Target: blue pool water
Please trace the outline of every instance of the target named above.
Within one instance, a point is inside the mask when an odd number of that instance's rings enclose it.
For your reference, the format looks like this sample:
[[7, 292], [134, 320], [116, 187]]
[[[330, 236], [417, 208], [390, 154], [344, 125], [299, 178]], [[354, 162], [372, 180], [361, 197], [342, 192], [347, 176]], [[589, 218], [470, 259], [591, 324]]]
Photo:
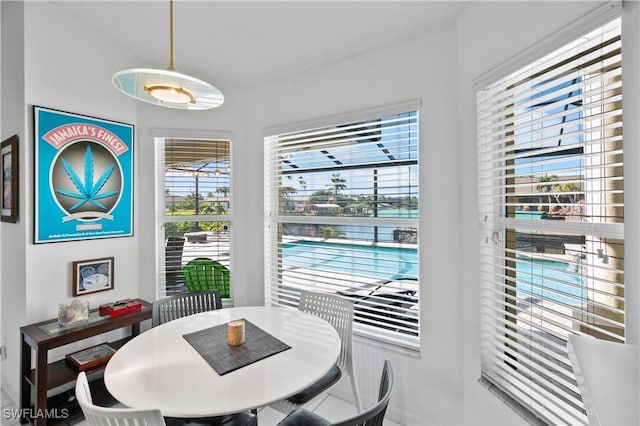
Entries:
[[[418, 278], [417, 249], [364, 246], [357, 245], [307, 241], [300, 241], [283, 245], [282, 260], [284, 266], [295, 266], [385, 279], [404, 278]], [[524, 258], [517, 258], [516, 263], [517, 296], [521, 298], [542, 297], [569, 304], [578, 304], [587, 297], [586, 290], [582, 284], [582, 278], [570, 270], [570, 265], [565, 262]]]
[[340, 244], [306, 241], [301, 241], [293, 243], [287, 243], [283, 245], [282, 259], [284, 265], [311, 268], [316, 268], [335, 272], [369, 276], [386, 279], [403, 278], [418, 278], [417, 263], [417, 249], [363, 246], [350, 244]]
[[571, 272], [569, 263], [564, 262], [524, 258], [516, 259], [516, 270], [517, 290], [522, 290], [517, 292], [518, 298], [526, 298], [539, 296], [560, 302], [571, 304], [578, 304], [587, 297], [587, 292], [583, 285], [581, 277], [576, 274]]

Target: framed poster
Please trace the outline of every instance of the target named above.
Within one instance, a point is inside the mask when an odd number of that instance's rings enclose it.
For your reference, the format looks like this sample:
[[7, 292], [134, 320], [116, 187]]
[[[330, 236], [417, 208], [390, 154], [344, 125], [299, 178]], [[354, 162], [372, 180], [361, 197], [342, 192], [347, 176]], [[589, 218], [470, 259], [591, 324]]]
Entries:
[[101, 238], [133, 236], [133, 149], [134, 129], [133, 125], [34, 106], [35, 146], [35, 210], [34, 243], [44, 243]]
[[1, 196], [0, 207], [0, 220], [4, 222], [16, 223], [18, 215], [18, 184], [19, 180], [18, 159], [18, 136], [14, 135], [4, 141], [0, 145], [0, 192]]

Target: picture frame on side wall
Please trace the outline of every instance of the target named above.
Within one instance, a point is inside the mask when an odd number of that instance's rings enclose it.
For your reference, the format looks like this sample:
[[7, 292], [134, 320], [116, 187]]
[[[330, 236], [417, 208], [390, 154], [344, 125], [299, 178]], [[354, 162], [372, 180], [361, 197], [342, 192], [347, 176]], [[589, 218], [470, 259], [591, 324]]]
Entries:
[[81, 296], [92, 293], [114, 289], [114, 257], [101, 258], [77, 261], [73, 261], [73, 275], [72, 292], [74, 297]]
[[17, 135], [14, 135], [0, 143], [0, 196], [0, 214], [1, 212], [0, 221], [5, 222], [16, 223], [18, 219], [19, 191], [18, 193], [19, 177], [19, 157], [18, 144], [19, 140]]
[[35, 164], [34, 194], [35, 200], [34, 244], [133, 236], [133, 171], [134, 125], [36, 106], [34, 106]]

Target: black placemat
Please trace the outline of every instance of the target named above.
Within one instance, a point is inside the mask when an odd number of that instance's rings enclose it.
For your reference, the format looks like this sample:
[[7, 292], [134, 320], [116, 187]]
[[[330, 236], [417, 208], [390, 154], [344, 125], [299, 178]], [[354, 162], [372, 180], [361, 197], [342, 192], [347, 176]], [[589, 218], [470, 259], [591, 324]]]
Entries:
[[194, 348], [215, 370], [220, 376], [283, 351], [291, 347], [245, 319], [245, 343], [238, 346], [231, 346], [227, 344], [227, 323], [182, 335]]

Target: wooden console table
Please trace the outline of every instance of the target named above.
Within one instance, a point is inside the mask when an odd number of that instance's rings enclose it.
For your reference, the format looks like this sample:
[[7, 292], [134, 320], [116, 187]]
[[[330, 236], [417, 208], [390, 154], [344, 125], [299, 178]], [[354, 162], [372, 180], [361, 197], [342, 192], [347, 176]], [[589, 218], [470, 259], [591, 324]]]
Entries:
[[[103, 316], [99, 315], [98, 309], [91, 309], [89, 319], [80, 323], [64, 327], [58, 325], [57, 318], [21, 327], [21, 378], [20, 403], [23, 416], [19, 421], [23, 424], [31, 420], [36, 426], [47, 425], [47, 417], [51, 412], [47, 412], [47, 391], [75, 381], [78, 373], [74, 368], [70, 367], [64, 359], [48, 364], [48, 351], [52, 349], [107, 332], [126, 327], [131, 327], [131, 335], [115, 342], [107, 343], [116, 350], [130, 339], [140, 333], [140, 323], [145, 320], [151, 319], [152, 313], [151, 304], [140, 299], [142, 306], [141, 310], [115, 317]], [[90, 370], [87, 374], [93, 373], [105, 369], [103, 365]], [[31, 405], [32, 393], [32, 388], [35, 392], [35, 404]], [[35, 351], [35, 368], [32, 368], [32, 355]]]

